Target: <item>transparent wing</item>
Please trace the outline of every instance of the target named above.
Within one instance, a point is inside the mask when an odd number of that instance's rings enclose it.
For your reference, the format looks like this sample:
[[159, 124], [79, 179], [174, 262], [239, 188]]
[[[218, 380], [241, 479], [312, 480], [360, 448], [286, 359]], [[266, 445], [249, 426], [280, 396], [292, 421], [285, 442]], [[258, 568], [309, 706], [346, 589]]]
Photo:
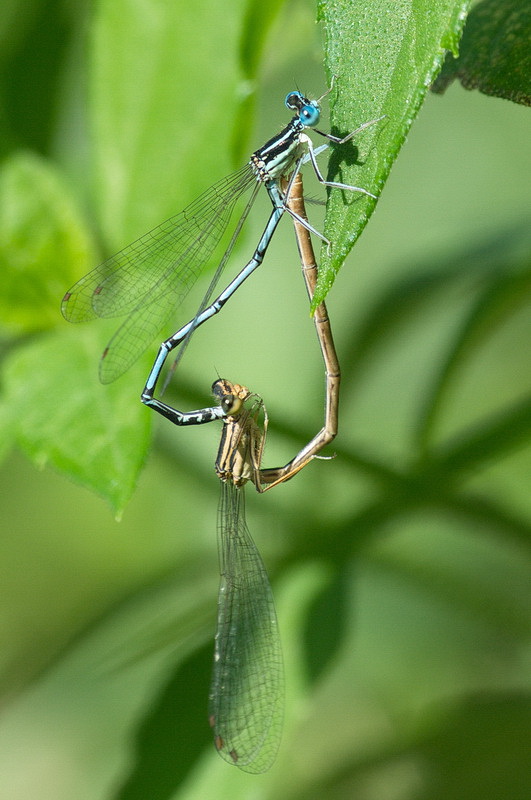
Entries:
[[282, 651], [273, 597], [266, 570], [246, 524], [244, 490], [229, 482], [222, 484], [218, 523], [221, 578], [209, 714], [216, 747], [225, 760], [247, 772], [258, 773], [266, 771], [274, 761], [280, 742], [283, 721], [284, 687]]
[[77, 282], [66, 294], [62, 304], [62, 312], [67, 320], [73, 322], [87, 321], [96, 317], [114, 317], [130, 313], [147, 294], [161, 295], [166, 287], [177, 292], [180, 287], [187, 291], [198, 276], [201, 267], [220, 239], [227, 225], [236, 200], [256, 179], [250, 165], [245, 165], [241, 170], [219, 181], [178, 214], [170, 218], [105, 261]]
[[104, 318], [130, 315], [115, 335], [106, 351], [107, 382], [119, 376], [139, 357], [191, 289], [226, 229], [236, 202], [243, 193], [257, 182], [250, 164], [240, 170], [216, 183], [179, 214], [167, 220], [98, 266], [79, 281], [65, 294], [62, 304], [62, 314], [69, 322], [82, 322], [98, 317]]

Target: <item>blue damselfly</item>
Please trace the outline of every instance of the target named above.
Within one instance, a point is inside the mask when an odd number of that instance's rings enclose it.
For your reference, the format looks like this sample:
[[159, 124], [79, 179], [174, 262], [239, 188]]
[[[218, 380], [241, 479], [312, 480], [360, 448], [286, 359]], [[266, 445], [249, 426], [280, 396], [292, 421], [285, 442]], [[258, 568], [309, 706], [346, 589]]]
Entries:
[[[100, 364], [100, 380], [107, 384], [125, 372], [147, 348], [188, 293], [223, 236], [237, 200], [249, 189], [251, 194], [197, 313], [192, 320], [162, 344], [142, 394], [143, 403], [165, 413], [153, 396], [155, 386], [168, 354], [180, 344], [179, 358], [192, 332], [221, 309], [236, 289], [261, 263], [278, 223], [286, 211], [296, 218], [280, 188], [280, 180], [291, 173], [296, 174], [303, 162], [310, 161], [320, 184], [376, 197], [365, 189], [325, 180], [318, 167], [316, 156], [324, 147], [315, 149], [304, 129], [310, 128], [333, 143], [342, 144], [378, 120], [368, 121], [343, 139], [318, 130], [321, 98], [311, 101], [295, 90], [286, 96], [286, 106], [296, 114], [286, 127], [251, 156], [249, 163], [237, 172], [215, 184], [184, 210], [146, 234], [104, 262], [74, 285], [63, 297], [62, 313], [69, 322], [80, 322], [99, 317], [126, 317], [104, 351]], [[261, 184], [265, 186], [273, 206], [267, 225], [251, 259], [224, 291], [211, 303], [214, 291]], [[306, 220], [304, 225], [327, 242]]]

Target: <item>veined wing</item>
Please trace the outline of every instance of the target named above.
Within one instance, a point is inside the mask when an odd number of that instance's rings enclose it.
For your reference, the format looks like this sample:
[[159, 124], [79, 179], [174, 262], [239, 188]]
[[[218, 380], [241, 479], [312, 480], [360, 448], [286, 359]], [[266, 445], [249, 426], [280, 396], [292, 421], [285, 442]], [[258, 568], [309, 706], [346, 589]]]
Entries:
[[225, 760], [247, 772], [258, 773], [266, 771], [274, 761], [280, 742], [283, 720], [284, 698], [284, 676], [280, 637], [272, 593], [265, 567], [250, 534], [245, 519], [244, 490], [230, 482], [222, 482], [218, 526], [221, 578], [218, 608], [218, 619], [209, 712], [216, 748]]
[[[147, 301], [149, 293], [159, 297], [166, 291], [186, 294], [197, 278], [205, 262], [218, 243], [228, 223], [236, 201], [243, 192], [257, 181], [250, 165], [245, 165], [241, 170], [217, 182], [181, 212], [167, 220], [105, 261], [77, 282], [66, 294], [62, 303], [62, 312], [67, 320], [73, 322], [87, 321], [96, 317], [113, 317], [127, 314], [139, 306], [141, 301]], [[181, 298], [174, 297], [175, 307]]]
[[[251, 200], [255, 197], [259, 187], [251, 167], [247, 165], [239, 171], [217, 183], [179, 214], [159, 226], [109, 259], [83, 278], [64, 297], [62, 307], [63, 314], [69, 321], [78, 322], [97, 317], [109, 317], [128, 315], [107, 346], [100, 367], [100, 377], [103, 383], [110, 383], [126, 371], [147, 348], [191, 289], [221, 238], [228, 224], [237, 199], [251, 186], [255, 187]], [[218, 278], [228, 257], [227, 251], [216, 274]], [[233, 236], [229, 246], [229, 251], [236, 240]], [[250, 202], [245, 212], [249, 212]]]

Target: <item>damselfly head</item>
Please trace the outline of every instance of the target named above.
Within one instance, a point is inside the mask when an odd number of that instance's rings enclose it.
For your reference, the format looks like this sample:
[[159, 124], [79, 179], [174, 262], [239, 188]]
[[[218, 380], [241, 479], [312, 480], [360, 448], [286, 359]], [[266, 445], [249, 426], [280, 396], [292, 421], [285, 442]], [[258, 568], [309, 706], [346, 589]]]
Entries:
[[290, 110], [295, 111], [300, 122], [306, 127], [313, 127], [318, 124], [320, 117], [320, 109], [318, 101], [311, 100], [303, 96], [301, 92], [297, 91], [293, 91], [288, 94], [285, 100], [285, 104]]
[[246, 387], [238, 384], [234, 384], [226, 379], [218, 379], [212, 386], [212, 393], [218, 400], [223, 411], [226, 416], [234, 416], [240, 413], [244, 402], [251, 394], [250, 390]]

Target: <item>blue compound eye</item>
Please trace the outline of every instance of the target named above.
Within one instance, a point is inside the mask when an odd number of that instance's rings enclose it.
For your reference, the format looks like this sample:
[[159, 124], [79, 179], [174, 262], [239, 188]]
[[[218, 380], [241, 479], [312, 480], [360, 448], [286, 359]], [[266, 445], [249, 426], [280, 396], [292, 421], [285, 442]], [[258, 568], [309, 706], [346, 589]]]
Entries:
[[311, 102], [301, 106], [299, 110], [299, 119], [304, 125], [308, 127], [312, 127], [316, 125], [319, 121], [320, 117], [320, 111], [318, 106]]
[[313, 101], [309, 100], [298, 91], [293, 91], [286, 96], [285, 103], [289, 109], [296, 112], [300, 122], [306, 127], [313, 127], [318, 123], [320, 116], [320, 110], [317, 101]]

